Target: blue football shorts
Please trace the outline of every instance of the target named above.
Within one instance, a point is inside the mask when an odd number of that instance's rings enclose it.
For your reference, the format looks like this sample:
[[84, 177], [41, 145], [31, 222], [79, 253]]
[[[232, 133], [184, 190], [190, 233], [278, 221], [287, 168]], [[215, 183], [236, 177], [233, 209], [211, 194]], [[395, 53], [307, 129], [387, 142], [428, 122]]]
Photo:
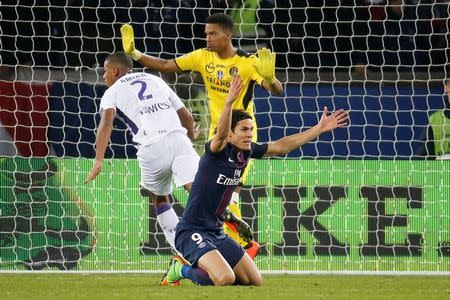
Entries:
[[218, 250], [232, 268], [234, 268], [241, 259], [245, 252], [243, 248], [222, 231], [218, 232], [214, 231], [203, 231], [199, 229], [180, 229], [182, 230], [177, 230], [175, 238], [175, 248], [181, 253], [185, 259], [189, 261], [193, 267], [196, 267], [199, 259], [205, 254], [213, 250]]

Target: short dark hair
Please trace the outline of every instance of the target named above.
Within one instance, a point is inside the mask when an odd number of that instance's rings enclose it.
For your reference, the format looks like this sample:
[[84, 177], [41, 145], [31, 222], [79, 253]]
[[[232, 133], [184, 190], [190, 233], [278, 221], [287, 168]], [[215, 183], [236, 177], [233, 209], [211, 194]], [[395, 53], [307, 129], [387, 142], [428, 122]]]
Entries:
[[446, 78], [445, 80], [444, 78], [444, 85], [449, 85], [450, 83], [450, 78]]
[[252, 117], [250, 114], [243, 110], [237, 109], [233, 109], [232, 114], [231, 127], [231, 131], [235, 132], [234, 131], [235, 127], [236, 127], [238, 122], [242, 120], [248, 119], [252, 119]]
[[[238, 109], [233, 109], [232, 111], [231, 130], [233, 132], [238, 122], [242, 120], [248, 119], [252, 119], [251, 115], [246, 112], [246, 111]], [[217, 126], [214, 130], [214, 134], [218, 133], [217, 132]]]
[[112, 54], [109, 55], [105, 60], [112, 64], [126, 68], [130, 69], [130, 71], [133, 67], [133, 62], [131, 58], [123, 52], [119, 51], [121, 52], [116, 52]]
[[217, 24], [222, 28], [227, 30], [231, 32], [233, 32], [233, 28], [234, 26], [232, 18], [228, 15], [224, 13], [216, 13], [211, 15], [206, 18], [206, 23], [209, 24]]

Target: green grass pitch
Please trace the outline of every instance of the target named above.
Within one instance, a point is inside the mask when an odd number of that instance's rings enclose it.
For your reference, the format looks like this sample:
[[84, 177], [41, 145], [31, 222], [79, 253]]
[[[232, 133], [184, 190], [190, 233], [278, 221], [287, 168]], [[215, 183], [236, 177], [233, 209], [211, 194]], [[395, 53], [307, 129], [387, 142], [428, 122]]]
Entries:
[[187, 281], [183, 281], [183, 286], [158, 287], [160, 276], [155, 274], [89, 274], [71, 273], [37, 274], [0, 274], [0, 299], [174, 299], [271, 299], [275, 300], [292, 299], [450, 299], [450, 276], [407, 276], [335, 275], [264, 275], [264, 286], [258, 287], [231, 286], [227, 287], [198, 287]]

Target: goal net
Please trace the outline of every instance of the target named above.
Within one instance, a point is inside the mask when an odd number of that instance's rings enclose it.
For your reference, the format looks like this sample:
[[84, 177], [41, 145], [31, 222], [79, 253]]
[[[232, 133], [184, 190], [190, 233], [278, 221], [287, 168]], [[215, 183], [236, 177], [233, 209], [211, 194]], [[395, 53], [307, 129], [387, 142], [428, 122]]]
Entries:
[[[253, 228], [255, 239], [263, 246], [255, 263], [266, 272], [450, 272], [450, 165], [444, 153], [449, 147], [448, 110], [450, 106], [443, 82], [447, 78], [449, 4], [441, 1], [351, 1], [275, 1], [271, 0], [223, 1], [52, 1], [2, 1], [0, 5], [0, 123], [0, 271], [43, 270], [118, 271], [163, 271], [172, 253], [157, 223], [153, 206], [139, 194], [140, 172], [130, 134], [121, 121], [116, 119], [102, 174], [88, 186], [83, 184], [95, 154], [95, 132], [99, 122], [99, 102], [106, 88], [102, 81], [102, 66], [106, 55], [121, 50], [120, 26], [125, 23], [133, 24], [137, 49], [162, 58], [172, 58], [205, 46], [203, 35], [205, 17], [213, 13], [226, 11], [235, 21], [234, 46], [252, 53], [263, 46], [277, 53], [277, 76], [284, 84], [283, 96], [271, 95], [257, 86], [253, 92], [259, 142], [271, 141], [315, 126], [325, 105], [330, 111], [342, 108], [349, 111], [350, 126], [325, 135], [286, 156], [255, 161], [240, 196], [241, 215]], [[194, 145], [201, 154], [209, 126], [208, 104], [201, 79], [195, 74], [159, 74], [170, 84], [192, 112], [203, 133]], [[173, 195], [173, 206], [180, 217], [188, 197], [184, 191], [176, 189]], [[430, 140], [430, 116], [437, 113], [447, 117]], [[143, 67], [136, 63], [136, 71]]]

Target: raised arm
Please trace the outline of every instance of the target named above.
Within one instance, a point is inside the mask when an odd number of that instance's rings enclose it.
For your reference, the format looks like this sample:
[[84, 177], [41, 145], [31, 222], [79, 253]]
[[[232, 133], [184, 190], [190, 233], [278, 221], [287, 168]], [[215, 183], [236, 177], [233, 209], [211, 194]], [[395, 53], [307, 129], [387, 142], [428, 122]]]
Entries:
[[348, 113], [341, 109], [328, 116], [328, 110], [325, 106], [321, 119], [317, 125], [303, 132], [287, 136], [276, 141], [268, 143], [268, 148], [265, 157], [269, 156], [278, 155], [284, 155], [296, 149], [318, 137], [322, 133], [333, 130], [336, 128], [347, 126], [348, 117]]
[[88, 176], [84, 182], [85, 184], [94, 179], [101, 171], [102, 167], [102, 163], [111, 134], [113, 125], [113, 121], [115, 117], [115, 108], [109, 108], [104, 110], [102, 114], [101, 120], [97, 131], [96, 138], [96, 154], [93, 166], [90, 171]]
[[265, 80], [262, 82], [262, 86], [268, 91], [272, 94], [279, 95], [281, 95], [283, 91], [283, 87], [281, 83], [278, 79], [275, 78], [275, 81], [272, 83], [270, 83]]
[[228, 136], [230, 132], [231, 125], [232, 107], [239, 94], [243, 87], [243, 83], [238, 74], [232, 77], [231, 85], [227, 96], [225, 105], [219, 119], [215, 135], [211, 141], [210, 148], [212, 152], [219, 152], [226, 146], [227, 142]]
[[155, 57], [150, 55], [144, 54], [135, 48], [134, 35], [133, 27], [129, 24], [125, 24], [121, 26], [122, 43], [124, 52], [134, 59], [133, 60], [137, 61], [146, 67], [160, 72], [179, 72], [181, 71], [176, 64], [174, 59], [168, 60]]
[[264, 79], [262, 86], [272, 94], [276, 94], [279, 95], [283, 93], [283, 88], [281, 83], [275, 76], [275, 70], [276, 54], [267, 49], [268, 48], [263, 48], [257, 51], [258, 61], [254, 64], [255, 69]]

